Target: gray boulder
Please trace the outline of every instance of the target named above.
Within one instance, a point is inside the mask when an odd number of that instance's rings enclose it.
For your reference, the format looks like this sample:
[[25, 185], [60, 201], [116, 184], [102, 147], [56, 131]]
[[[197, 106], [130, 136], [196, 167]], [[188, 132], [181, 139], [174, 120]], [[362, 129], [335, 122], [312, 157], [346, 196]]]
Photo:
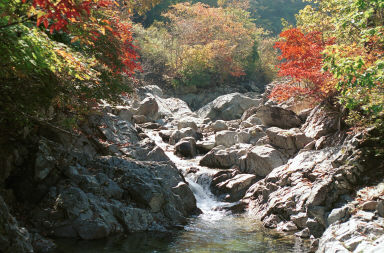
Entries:
[[149, 120], [145, 115], [133, 115], [132, 118], [133, 122], [137, 124], [143, 124], [149, 122], [150, 122], [150, 118]]
[[230, 168], [234, 165], [239, 165], [239, 158], [247, 153], [247, 151], [250, 147], [252, 145], [247, 145], [244, 144], [240, 145], [236, 145], [229, 148], [225, 148], [224, 146], [218, 146], [213, 149], [209, 152], [200, 160], [199, 165], [204, 166], [212, 168], [219, 168], [226, 169]]
[[174, 131], [169, 138], [169, 143], [173, 145], [180, 141], [183, 138], [188, 137], [192, 137], [196, 139], [194, 140], [200, 140], [202, 136], [200, 136], [202, 135], [191, 128], [187, 127], [189, 128], [183, 128], [179, 130]]
[[216, 184], [212, 184], [211, 187], [212, 191], [217, 195], [223, 195], [225, 200], [228, 201], [232, 202], [240, 200], [244, 195], [248, 188], [257, 181], [257, 177], [255, 175], [249, 174], [238, 174], [233, 177], [222, 182]]
[[231, 131], [226, 130], [218, 132], [217, 132], [215, 136], [215, 145], [218, 146], [222, 145], [226, 147], [229, 147], [237, 143], [237, 134], [235, 131]]
[[263, 124], [270, 127], [275, 126], [280, 128], [287, 129], [298, 127], [302, 124], [300, 119], [293, 111], [287, 110], [277, 106], [261, 105], [263, 106], [258, 107], [255, 116], [261, 120]]
[[294, 154], [305, 146], [313, 140], [313, 139], [305, 136], [299, 129], [295, 128], [287, 130], [278, 128], [279, 127], [273, 127], [266, 129], [266, 131], [265, 132], [269, 138], [271, 144], [275, 146], [284, 150], [287, 154], [292, 155]]
[[200, 153], [204, 153], [204, 154], [212, 150], [215, 146], [215, 141], [213, 140], [203, 140], [201, 141], [197, 141], [196, 145], [197, 149]]
[[197, 114], [202, 118], [209, 118], [212, 120], [227, 120], [240, 119], [244, 111], [253, 106], [257, 106], [261, 103], [261, 99], [253, 99], [245, 96], [239, 93], [231, 93], [233, 94], [224, 95], [217, 98], [213, 101], [208, 104], [197, 111]]
[[306, 136], [310, 138], [317, 139], [323, 136], [330, 134], [334, 132], [338, 129], [339, 125], [340, 118], [338, 113], [322, 105], [318, 105], [315, 109], [312, 110], [305, 123], [301, 129]]
[[179, 121], [177, 125], [177, 126], [179, 130], [185, 128], [191, 128], [195, 131], [199, 130], [198, 129], [198, 128], [195, 122], [191, 121]]
[[242, 172], [249, 173], [264, 177], [270, 173], [273, 169], [278, 167], [286, 163], [288, 159], [279, 151], [275, 149], [269, 145], [264, 145], [260, 146], [256, 146], [248, 152], [244, 156], [240, 158], [240, 169]]
[[214, 132], [218, 132], [220, 131], [227, 130], [228, 128], [227, 123], [226, 125], [225, 121], [221, 120], [217, 120], [211, 124], [210, 127]]
[[135, 114], [139, 115], [143, 115], [152, 120], [156, 120], [157, 118], [159, 107], [159, 106], [155, 98], [151, 97], [147, 97], [141, 102]]
[[192, 137], [186, 137], [182, 139], [175, 145], [175, 154], [180, 156], [183, 157], [191, 158], [195, 157], [197, 153], [196, 146], [196, 142], [194, 138]]

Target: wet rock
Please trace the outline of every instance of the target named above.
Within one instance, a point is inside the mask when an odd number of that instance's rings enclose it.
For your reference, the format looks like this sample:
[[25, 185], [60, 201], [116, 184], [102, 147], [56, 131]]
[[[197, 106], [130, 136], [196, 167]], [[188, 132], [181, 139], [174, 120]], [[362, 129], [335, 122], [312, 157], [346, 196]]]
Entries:
[[181, 196], [181, 200], [185, 209], [188, 213], [193, 213], [197, 211], [196, 205], [196, 201], [195, 197], [193, 193], [190, 189], [187, 183], [183, 182], [180, 182], [177, 186], [173, 187], [172, 190], [176, 195]]
[[281, 166], [287, 162], [287, 158], [280, 152], [269, 145], [264, 145], [262, 146], [257, 146], [251, 149], [245, 156], [241, 157], [240, 162], [240, 170], [247, 173], [250, 173], [265, 177], [267, 175], [275, 168]]
[[56, 246], [54, 242], [53, 241], [43, 237], [39, 234], [37, 233], [33, 233], [31, 236], [32, 245], [35, 252], [44, 253], [53, 252], [56, 248]]
[[225, 121], [221, 120], [217, 120], [210, 125], [211, 129], [215, 132], [224, 131], [222, 130], [227, 130], [228, 128], [227, 123], [226, 125]]
[[245, 210], [247, 206], [247, 204], [243, 202], [239, 201], [238, 202], [234, 202], [229, 204], [230, 205], [221, 206], [219, 210], [224, 210], [232, 212], [234, 214], [239, 214], [245, 212]]
[[186, 137], [182, 139], [175, 145], [175, 154], [180, 155], [178, 156], [184, 157], [191, 158], [196, 156], [197, 152], [196, 146], [196, 142], [194, 138], [192, 137]]
[[[46, 227], [43, 221], [50, 220], [50, 229], [55, 237], [79, 237], [85, 240], [103, 238], [115, 233], [154, 230], [163, 230], [167, 227], [177, 226], [186, 222], [187, 216], [197, 211], [196, 202], [193, 194], [176, 168], [171, 163], [141, 163], [112, 156], [110, 157], [99, 157], [85, 164], [90, 168], [72, 167], [64, 173], [69, 177], [58, 182], [58, 187], [52, 190], [52, 194], [47, 195], [43, 200], [39, 208], [33, 211], [33, 222], [38, 227]], [[67, 185], [68, 179], [72, 186]]]
[[103, 220], [99, 219], [94, 219], [96, 220], [88, 221], [81, 221], [75, 225], [75, 228], [77, 232], [81, 239], [87, 240], [91, 240], [104, 238], [108, 236], [110, 232], [108, 227]]
[[243, 95], [239, 93], [231, 93], [233, 94], [224, 95], [217, 98], [205, 106], [198, 110], [197, 114], [203, 118], [209, 118], [212, 120], [219, 120], [217, 119], [225, 120], [240, 119], [244, 111], [251, 107], [257, 106], [261, 103], [261, 99], [252, 99]]
[[288, 129], [297, 127], [301, 126], [301, 121], [295, 113], [289, 110], [287, 110], [277, 106], [273, 106], [263, 105], [256, 110], [255, 116], [261, 120], [263, 124], [270, 127], [275, 126], [284, 129]]

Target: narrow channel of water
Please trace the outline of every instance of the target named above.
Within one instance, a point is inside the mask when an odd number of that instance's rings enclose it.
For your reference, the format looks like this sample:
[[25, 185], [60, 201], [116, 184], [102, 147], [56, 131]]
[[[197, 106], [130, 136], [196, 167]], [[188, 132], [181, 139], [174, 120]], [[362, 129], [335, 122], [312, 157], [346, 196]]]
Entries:
[[186, 160], [178, 157], [173, 153], [173, 147], [163, 142], [155, 131], [151, 131], [146, 134], [159, 145], [176, 165], [181, 170], [185, 173], [188, 168], [194, 167], [199, 169], [199, 172], [186, 175], [186, 179], [197, 200], [197, 206], [203, 211], [199, 216], [190, 218], [188, 225], [182, 230], [167, 232], [157, 232], [135, 233], [127, 235], [122, 235], [102, 240], [92, 241], [58, 240], [58, 252], [73, 253], [89, 253], [94, 252], [107, 253], [121, 253], [125, 252], [134, 253], [150, 253], [164, 252], [169, 253], [180, 252], [192, 252], [196, 253], [213, 252], [308, 252], [308, 248], [298, 239], [292, 236], [285, 236], [272, 230], [265, 229], [257, 220], [246, 215], [234, 215], [229, 212], [222, 209], [221, 207], [229, 204], [216, 199], [209, 189], [210, 177], [215, 171], [198, 165], [199, 161], [201, 157]]

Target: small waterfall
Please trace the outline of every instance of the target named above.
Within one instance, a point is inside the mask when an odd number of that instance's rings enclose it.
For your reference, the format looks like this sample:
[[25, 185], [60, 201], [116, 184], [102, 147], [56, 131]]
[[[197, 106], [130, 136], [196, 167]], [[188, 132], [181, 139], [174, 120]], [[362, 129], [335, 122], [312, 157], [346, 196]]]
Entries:
[[[196, 158], [192, 159], [185, 160], [180, 158], [173, 153], [173, 146], [170, 145], [164, 142], [156, 131], [147, 131], [146, 133], [157, 145], [163, 149], [172, 162], [174, 162], [178, 169], [182, 170], [186, 180], [188, 183], [190, 188], [194, 194], [196, 199], [197, 207], [200, 208], [203, 213], [201, 216], [202, 219], [213, 220], [217, 220], [223, 217], [227, 213], [219, 208], [228, 205], [228, 203], [221, 202], [214, 196], [210, 189], [210, 184], [212, 179], [212, 175], [216, 172], [216, 170], [203, 167], [199, 165], [199, 160], [202, 158], [198, 156]], [[187, 175], [187, 170], [192, 167], [199, 168], [199, 171], [195, 173], [188, 173]]]

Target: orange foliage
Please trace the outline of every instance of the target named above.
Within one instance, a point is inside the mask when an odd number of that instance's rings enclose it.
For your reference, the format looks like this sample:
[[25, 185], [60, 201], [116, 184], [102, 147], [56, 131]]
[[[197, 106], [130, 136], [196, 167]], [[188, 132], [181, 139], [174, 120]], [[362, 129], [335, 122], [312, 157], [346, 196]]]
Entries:
[[297, 28], [293, 28], [284, 31], [279, 35], [286, 40], [277, 42], [274, 47], [280, 49], [281, 53], [279, 60], [283, 61], [278, 66], [280, 76], [289, 76], [300, 83], [300, 85], [292, 85], [286, 84], [277, 86], [271, 91], [270, 98], [281, 102], [286, 100], [293, 96], [302, 95], [310, 96], [319, 99], [326, 97], [333, 92], [332, 75], [328, 72], [324, 72], [322, 69], [323, 57], [322, 53], [326, 46], [334, 44], [334, 39], [324, 39], [321, 32], [312, 32], [305, 34]]
[[[32, 6], [38, 11], [37, 26], [41, 24], [52, 33], [56, 31], [62, 30], [69, 33], [76, 30], [72, 42], [79, 40], [83, 43], [102, 53], [97, 59], [116, 74], [124, 73], [131, 76], [135, 70], [139, 70], [140, 66], [138, 62], [139, 57], [132, 42], [133, 41], [130, 23], [120, 21], [115, 11], [113, 11], [113, 6], [119, 6], [118, 2], [114, 0], [84, 0], [80, 1], [66, 0], [55, 1], [53, 0], [32, 0]], [[94, 12], [105, 13], [108, 19], [96, 19]], [[77, 28], [71, 30], [70, 25]], [[24, 4], [28, 0], [22, 0]], [[81, 29], [81, 34], [78, 33]]]

